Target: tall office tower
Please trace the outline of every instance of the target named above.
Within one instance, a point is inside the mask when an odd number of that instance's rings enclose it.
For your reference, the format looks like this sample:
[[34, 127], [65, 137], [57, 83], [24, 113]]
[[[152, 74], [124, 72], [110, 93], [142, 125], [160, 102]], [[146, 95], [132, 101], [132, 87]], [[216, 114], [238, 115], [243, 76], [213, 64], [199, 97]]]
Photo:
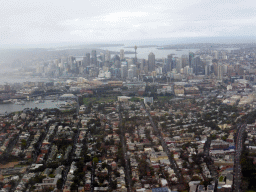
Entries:
[[121, 67], [120, 63], [121, 64], [119, 60], [116, 60], [114, 63], [114, 67], [116, 68], [120, 68]]
[[121, 67], [121, 77], [122, 79], [126, 79], [128, 74], [128, 67], [126, 62], [122, 62]]
[[71, 67], [72, 66], [74, 61], [75, 61], [75, 57], [71, 56], [69, 56], [68, 59], [68, 63]]
[[136, 44], [134, 48], [135, 50], [135, 57], [134, 60], [136, 66], [137, 64], [137, 48]]
[[90, 53], [86, 53], [85, 64], [84, 62], [85, 66], [90, 66], [90, 60], [91, 62]]
[[182, 55], [181, 58], [182, 64], [182, 68], [184, 68], [184, 67], [189, 65], [189, 59], [187, 55]]
[[82, 59], [82, 64], [85, 68], [86, 64], [86, 56], [83, 56]]
[[60, 65], [61, 69], [67, 69], [68, 67], [68, 58], [66, 57], [62, 57], [60, 62], [59, 63], [59, 67]]
[[189, 67], [191, 68], [192, 59], [194, 58], [194, 53], [193, 52], [189, 52]]
[[175, 61], [176, 67], [177, 72], [180, 73], [182, 67], [182, 63], [181, 58], [177, 57], [175, 57]]
[[134, 58], [128, 58], [130, 59], [126, 59], [128, 66], [129, 69], [130, 65], [136, 64], [134, 62]]
[[151, 52], [148, 56], [148, 71], [151, 72], [155, 70], [155, 57], [154, 53]]
[[227, 57], [226, 52], [222, 51], [221, 53], [221, 57], [223, 60], [227, 60]]
[[146, 72], [144, 73], [148, 73], [148, 68], [147, 63], [145, 59], [141, 59], [141, 61], [140, 70]]
[[134, 70], [130, 69], [128, 71], [128, 76], [127, 77], [128, 79], [132, 79], [134, 76], [133, 75], [133, 71]]
[[109, 50], [106, 50], [105, 58], [106, 59], [104, 60], [109, 62], [111, 58], [111, 56]]
[[212, 64], [212, 57], [210, 56], [206, 56], [205, 61], [206, 65], [207, 65], [211, 66]]
[[105, 54], [104, 53], [100, 53], [100, 57], [103, 63], [105, 62]]
[[188, 66], [186, 66], [185, 68], [184, 66], [183, 73], [189, 75], [193, 74], [193, 68], [191, 68]]
[[228, 70], [228, 66], [229, 65], [225, 64], [223, 66], [223, 74], [227, 74]]
[[214, 59], [219, 59], [218, 55], [218, 51], [216, 49], [214, 52]]
[[68, 68], [72, 70], [75, 68], [75, 57], [71, 56], [69, 56], [68, 59]]
[[215, 76], [218, 76], [218, 63], [214, 62], [212, 66], [213, 70]]
[[111, 59], [115, 62], [116, 61], [120, 61], [120, 57], [117, 55], [113, 55], [115, 56]]
[[120, 57], [117, 55], [116, 55], [112, 58], [113, 60], [115, 69], [116, 68], [120, 68]]
[[[132, 71], [132, 78], [137, 76], [137, 69], [136, 65], [131, 65], [130, 68]], [[129, 73], [129, 72], [128, 71], [128, 73]]]
[[77, 68], [77, 62], [78, 61], [74, 60], [70, 67], [70, 69], [74, 72], [76, 72]]
[[205, 76], [208, 76], [210, 72], [210, 66], [206, 64], [205, 67]]
[[173, 59], [172, 61], [173, 56], [174, 55], [170, 54], [167, 56], [166, 67], [167, 72], [170, 72], [172, 70], [173, 64]]
[[120, 59], [121, 61], [125, 59], [124, 52], [124, 50], [122, 48], [120, 51]]
[[234, 66], [230, 65], [228, 65], [227, 72], [228, 76], [233, 76], [231, 75], [236, 73], [235, 72]]
[[55, 59], [54, 61], [54, 65], [58, 67], [60, 62], [59, 63], [59, 59]]
[[218, 64], [218, 79], [221, 80], [222, 80], [223, 76], [223, 66], [220, 62], [220, 64]]
[[95, 65], [97, 65], [97, 57], [96, 50], [92, 50], [92, 54], [91, 52], [92, 58], [92, 62], [91, 63]]
[[193, 68], [193, 73], [194, 71], [195, 75], [198, 75], [200, 63], [200, 57], [198, 56], [196, 57], [194, 57], [191, 62], [191, 68]]
[[83, 74], [84, 68], [83, 63], [85, 62], [82, 60], [80, 61], [78, 61], [77, 64], [76, 73]]

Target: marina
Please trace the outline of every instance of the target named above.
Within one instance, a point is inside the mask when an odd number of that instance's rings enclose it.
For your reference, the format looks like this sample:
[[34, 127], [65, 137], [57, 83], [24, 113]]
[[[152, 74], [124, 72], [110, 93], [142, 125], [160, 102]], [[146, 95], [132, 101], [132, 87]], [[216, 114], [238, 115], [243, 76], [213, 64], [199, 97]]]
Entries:
[[[13, 103], [11, 102], [3, 104], [0, 104], [0, 114], [10, 113], [12, 112], [21, 111], [26, 108], [36, 108], [43, 109], [47, 108], [50, 109], [57, 108], [61, 110], [62, 108], [63, 110], [63, 106], [67, 106], [66, 103], [66, 101], [54, 100], [44, 100], [28, 101], [20, 100], [22, 101], [17, 101]], [[66, 107], [64, 108], [68, 109], [70, 108]]]

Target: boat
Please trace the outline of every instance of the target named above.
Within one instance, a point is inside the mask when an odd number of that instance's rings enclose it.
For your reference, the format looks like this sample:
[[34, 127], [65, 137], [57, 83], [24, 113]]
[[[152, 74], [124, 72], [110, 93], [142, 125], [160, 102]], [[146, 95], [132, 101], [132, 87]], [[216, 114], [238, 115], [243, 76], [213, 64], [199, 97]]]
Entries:
[[23, 101], [17, 101], [13, 104], [20, 105], [25, 105], [25, 102]]
[[12, 100], [3, 100], [3, 104], [8, 104], [12, 103]]

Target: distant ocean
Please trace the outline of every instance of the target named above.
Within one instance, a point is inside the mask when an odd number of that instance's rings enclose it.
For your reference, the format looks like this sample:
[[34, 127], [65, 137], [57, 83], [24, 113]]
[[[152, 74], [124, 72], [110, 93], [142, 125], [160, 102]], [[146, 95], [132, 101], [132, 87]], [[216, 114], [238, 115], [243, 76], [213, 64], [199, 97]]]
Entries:
[[[143, 48], [138, 47], [137, 50], [137, 58], [142, 59], [148, 59], [148, 56], [150, 52], [154, 53], [156, 59], [167, 58], [167, 57], [169, 54], [173, 54], [175, 58], [176, 57], [180, 57], [183, 55], [187, 55], [188, 57], [189, 52], [196, 52], [200, 50], [198, 49], [157, 49], [157, 47], [141, 47]], [[127, 46], [117, 46], [115, 47], [101, 47], [100, 49], [118, 52], [120, 52], [120, 49], [124, 49], [124, 51], [130, 52], [134, 52], [134, 48], [127, 48]], [[234, 50], [239, 48], [219, 48], [222, 49], [227, 50], [229, 51]], [[125, 57], [134, 57], [134, 54], [126, 54]]]
[[[148, 59], [148, 56], [150, 52], [153, 52], [155, 54], [155, 58], [167, 58], [167, 55], [172, 54], [174, 54], [174, 57], [180, 57], [183, 55], [188, 55], [190, 51], [191, 52], [195, 52], [199, 50], [200, 49], [182, 49], [178, 51], [176, 50], [178, 49], [157, 49], [157, 47], [146, 47], [144, 48], [137, 48], [137, 58], [142, 59]], [[124, 49], [124, 51], [134, 52], [134, 48], [128, 48], [125, 46], [119, 46], [115, 47], [101, 47], [101, 49], [106, 50], [120, 52], [120, 49]], [[125, 57], [134, 57], [134, 54], [126, 54]]]
[[46, 82], [49, 80], [46, 78], [31, 77], [25, 76], [18, 76], [13, 74], [17, 72], [21, 69], [17, 68], [15, 68], [5, 67], [1, 66], [0, 75], [0, 85], [4, 85], [6, 83], [22, 83], [27, 81], [40, 82]]

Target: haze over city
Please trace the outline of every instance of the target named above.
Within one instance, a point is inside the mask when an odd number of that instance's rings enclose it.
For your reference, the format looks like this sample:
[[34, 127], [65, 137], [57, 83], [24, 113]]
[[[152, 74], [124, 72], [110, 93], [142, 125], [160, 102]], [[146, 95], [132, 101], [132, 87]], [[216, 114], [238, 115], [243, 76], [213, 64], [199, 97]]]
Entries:
[[67, 1], [1, 0], [0, 11], [0, 192], [190, 192], [256, 192], [256, 35], [256, 4], [250, 0], [192, 0], [122, 0], [99, 0], [89, 1], [73, 0]]
[[[40, 46], [57, 44], [59, 45], [77, 43], [85, 43], [127, 41], [132, 40], [138, 43], [144, 40], [153, 41], [164, 39], [174, 41], [178, 38], [197, 38], [193, 40], [198, 42], [198, 37], [216, 37], [212, 41], [218, 41], [218, 37], [225, 41], [225, 38], [235, 37], [240, 40], [244, 37], [247, 42], [255, 38], [256, 21], [255, 4], [252, 0], [239, 1], [241, 0], [214, 1], [208, 0], [196, 0], [192, 1], [188, 0], [173, 0], [169, 1], [163, 0], [154, 1], [150, 0], [127, 0], [121, 1], [115, 0], [107, 1], [103, 0], [87, 1], [76, 0], [70, 1], [52, 1], [48, 0], [42, 1], [35, 1], [31, 0], [19, 1], [11, 0], [9, 1], [2, 1], [0, 23], [1, 23], [0, 32], [0, 44], [5, 47], [12, 47], [16, 45], [20, 47], [34, 44]], [[145, 45], [149, 43], [144, 41]], [[233, 42], [237, 40], [232, 39]]]

